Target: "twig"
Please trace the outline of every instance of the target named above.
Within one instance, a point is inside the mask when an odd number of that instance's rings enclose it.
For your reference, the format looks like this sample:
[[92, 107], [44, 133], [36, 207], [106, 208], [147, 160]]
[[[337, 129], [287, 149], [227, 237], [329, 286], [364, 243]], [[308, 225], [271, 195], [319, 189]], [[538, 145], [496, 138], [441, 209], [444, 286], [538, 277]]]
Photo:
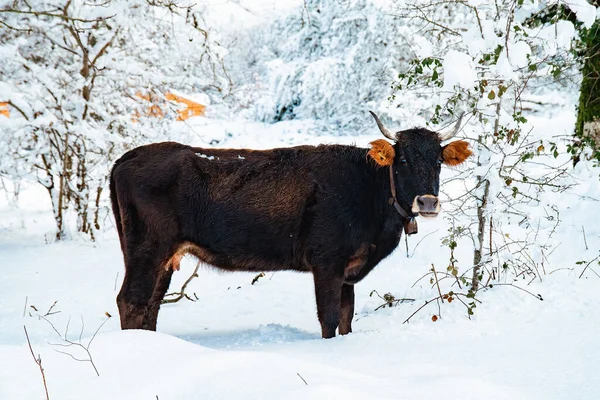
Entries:
[[[597, 261], [600, 256], [597, 256], [597, 257], [593, 259], [589, 262], [586, 265], [582, 271], [578, 278], [580, 279], [588, 268], [592, 262]], [[589, 269], [592, 271], [598, 276], [598, 274], [591, 268]]]
[[573, 272], [574, 268], [569, 268], [565, 267], [563, 268], [558, 268], [549, 272], [549, 275], [554, 273], [555, 272], [562, 270], [566, 270], [570, 271], [568, 275], [570, 275], [571, 272]]
[[[437, 230], [430, 232], [422, 237], [417, 243], [413, 249], [412, 255], [409, 257], [408, 254], [408, 250], [407, 253], [407, 258], [414, 256], [415, 253], [417, 248], [420, 244], [425, 239], [429, 236], [437, 232], [438, 232], [439, 229], [435, 229]], [[406, 238], [409, 235], [405, 235]]]
[[404, 320], [403, 324], [408, 323], [410, 319], [422, 309], [426, 306], [434, 301], [439, 300], [441, 296], [438, 296], [434, 298], [427, 301], [410, 315], [406, 320]]
[[489, 227], [489, 252], [490, 256], [492, 255], [493, 251], [493, 218], [494, 217], [490, 216]]
[[26, 315], [26, 312], [28, 300], [28, 296], [26, 296], [25, 303], [23, 311], [23, 317], [27, 316]]
[[488, 278], [484, 286], [485, 287], [487, 287], [492, 279], [493, 279], [494, 275], [494, 267], [492, 267], [491, 272], [492, 273], [488, 273]]
[[382, 304], [373, 310], [376, 311], [380, 309], [380, 308], [384, 308], [386, 305], [390, 307], [396, 306], [405, 302], [413, 302], [417, 300], [410, 298], [401, 298], [399, 299], [394, 299], [393, 302], [387, 303]]
[[29, 120], [29, 118], [24, 111], [13, 102], [9, 100], [8, 103], [11, 107], [15, 109], [27, 120]]
[[304, 25], [304, 19], [303, 17], [305, 12], [306, 12], [308, 24], [309, 25], [311, 24], [310, 17], [310, 13], [307, 5], [306, 0], [304, 0], [303, 4], [302, 17], [302, 28]]
[[265, 274], [266, 273], [262, 272], [261, 273], [255, 276], [251, 282], [251, 285], [254, 285], [260, 278], [265, 276]]
[[32, 348], [31, 344], [26, 327], [25, 325], [23, 326], [27, 341], [31, 354], [35, 362], [38, 366], [40, 370], [42, 376], [44, 388], [45, 390], [46, 399], [49, 400], [49, 396], [46, 379], [44, 371], [42, 364], [41, 358], [38, 354], [38, 357], [36, 358]]
[[543, 301], [543, 299], [541, 295], [539, 294], [536, 295], [529, 291], [513, 284], [511, 283], [495, 283], [497, 284], [490, 285], [489, 288], [493, 288], [495, 286], [510, 286], [518, 289], [532, 296], [541, 301]]
[[42, 318], [45, 317], [59, 313], [61, 312], [59, 311], [52, 311], [53, 309], [56, 305], [58, 301], [57, 299], [50, 307], [46, 313], [46, 314], [43, 315]]
[[397, 299], [390, 293], [386, 293], [382, 296], [379, 294], [377, 290], [372, 290], [369, 296], [372, 297], [373, 292], [374, 293], [382, 300], [386, 302], [382, 304], [373, 310], [376, 311], [386, 306], [391, 307], [396, 306], [399, 304], [410, 301], [415, 301], [415, 299], [407, 298], [403, 298]]
[[297, 374], [302, 380], [305, 384], [306, 385], [308, 386], [308, 384], [304, 378], [298, 373]]
[[54, 349], [56, 352], [70, 356], [74, 360], [82, 362], [89, 362], [92, 366], [97, 376], [100, 376], [99, 372], [93, 360], [90, 350], [91, 345], [96, 336], [100, 330], [110, 318], [109, 316], [101, 323], [92, 336], [86, 346], [81, 343], [81, 339], [83, 332], [83, 317], [82, 320], [82, 328], [79, 337], [79, 342], [73, 342], [67, 338], [69, 320], [67, 327], [65, 331], [64, 338], [60, 333], [53, 324], [53, 323], [43, 316], [39, 317], [46, 321], [52, 328], [59, 337], [64, 343], [48, 343], [53, 346], [66, 347], [64, 348], [74, 346], [80, 348], [86, 352], [88, 357], [87, 359], [81, 359], [74, 356], [70, 353], [60, 350]]
[[433, 263], [432, 265], [432, 269], [435, 280], [435, 281], [438, 291], [439, 296], [443, 304], [444, 301], [443, 298], [439, 284], [439, 283], [436, 271]]
[[181, 288], [179, 292], [169, 293], [164, 296], [177, 296], [171, 299], [166, 299], [166, 298], [162, 300], [161, 304], [165, 304], [178, 302], [180, 300], [184, 297], [191, 301], [195, 301], [185, 293], [185, 290], [188, 285], [194, 278], [198, 277], [198, 271], [200, 266], [200, 262], [199, 260], [192, 274], [184, 283]]
[[2, 25], [9, 29], [20, 32], [24, 32], [31, 33], [32, 31], [32, 29], [31, 28], [23, 29], [17, 28], [13, 26], [9, 25], [5, 22], [1, 20], [0, 21], [0, 25]]
[[594, 269], [590, 267], [589, 270], [593, 272], [599, 279], [600, 277], [600, 276]]
[[[456, 299], [457, 299], [468, 309], [466, 310], [472, 309], [460, 298], [461, 297], [457, 295], [456, 297], [455, 295]], [[469, 319], [470, 321], [471, 319], [471, 314], [467, 313], [467, 315]]]
[[582, 230], [584, 241], [586, 251], [587, 249], [588, 251], [588, 246], [586, 238], [585, 230], [583, 224], [582, 226]]
[[416, 280], [411, 287], [412, 288], [414, 288], [418, 282], [422, 280], [424, 278], [431, 274], [431, 271], [428, 272]]
[[107, 17], [98, 17], [94, 19], [87, 19], [72, 17], [68, 15], [62, 14], [57, 14], [50, 11], [32, 11], [12, 9], [1, 9], [0, 13], [12, 13], [29, 15], [33, 15], [37, 17], [43, 16], [56, 18], [61, 19], [65, 21], [71, 21], [85, 23], [95, 23], [108, 20], [114, 18], [115, 14]]

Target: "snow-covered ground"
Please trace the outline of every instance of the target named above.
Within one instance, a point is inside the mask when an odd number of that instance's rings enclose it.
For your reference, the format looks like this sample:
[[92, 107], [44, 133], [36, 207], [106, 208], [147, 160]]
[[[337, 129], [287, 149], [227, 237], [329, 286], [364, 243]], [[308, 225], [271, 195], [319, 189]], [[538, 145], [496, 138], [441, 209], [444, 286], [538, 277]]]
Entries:
[[[598, 196], [597, 172], [592, 170], [583, 185], [563, 196], [561, 240], [541, 280], [516, 282], [518, 286], [543, 297], [543, 301], [512, 286], [498, 286], [480, 295], [475, 314], [470, 321], [463, 305], [457, 301], [441, 304], [441, 319], [432, 323], [431, 316], [439, 313], [436, 303], [429, 304], [406, 324], [402, 322], [437, 292], [425, 278], [412, 286], [433, 265], [445, 267], [450, 251], [439, 243], [448, 228], [448, 220], [421, 221], [419, 235], [408, 240], [408, 258], [404, 243], [357, 286], [354, 334], [329, 340], [320, 339], [311, 275], [281, 272], [265, 276], [252, 285], [253, 273], [221, 273], [204, 266], [186, 291], [199, 299], [162, 306], [157, 332], [120, 331], [115, 299], [123, 276], [123, 264], [116, 234], [110, 223], [96, 244], [77, 238], [68, 242], [47, 244], [45, 237], [52, 237], [53, 223], [45, 193], [36, 187], [23, 189], [17, 209], [2, 196], [0, 209], [0, 399], [44, 399], [42, 377], [27, 346], [23, 326], [27, 327], [35, 355], [40, 354], [51, 399], [313, 399], [336, 398], [363, 399], [599, 399], [600, 391], [598, 330], [600, 317], [599, 279], [591, 273], [578, 280], [584, 265], [575, 265], [575, 261], [593, 259], [600, 243], [600, 232], [595, 225], [597, 202], [580, 196]], [[301, 123], [287, 122], [274, 125], [227, 123], [203, 120], [180, 139], [200, 146], [231, 131], [236, 134], [222, 145], [262, 148], [303, 143], [354, 143], [364, 145], [378, 136], [376, 129], [366, 130], [362, 137], [318, 137], [297, 133], [306, 127]], [[89, 362], [73, 360], [65, 351], [79, 359], [88, 355], [76, 346], [65, 347], [60, 335], [87, 347], [97, 328], [107, 319], [105, 312], [111, 315], [88, 348], [100, 376]], [[542, 129], [565, 130], [572, 122], [573, 112], [565, 112], [550, 120], [531, 120]], [[371, 290], [416, 300], [390, 308], [375, 309], [383, 303]], [[187, 258], [170, 287], [176, 291], [194, 269], [195, 261]], [[460, 242], [455, 258], [467, 265], [472, 256], [472, 244]], [[39, 319], [56, 302], [47, 321]], [[585, 225], [587, 248], [583, 241], [580, 225]]]
[[[573, 173], [577, 185], [560, 194], [544, 193], [539, 207], [530, 209], [537, 216], [552, 204], [560, 210], [560, 226], [549, 241], [546, 227], [535, 239], [550, 246], [548, 253], [530, 255], [540, 265], [539, 278], [513, 281], [511, 274], [501, 274], [494, 283], [515, 283], [479, 292], [475, 314], [469, 318], [461, 301], [426, 306], [403, 324], [424, 302], [439, 295], [425, 276], [432, 264], [444, 272], [451, 253], [441, 242], [451, 225], [445, 217], [419, 222], [419, 234], [410, 238], [356, 287], [356, 304], [352, 335], [321, 340], [311, 275], [285, 272], [268, 274], [252, 284], [255, 274], [219, 272], [204, 265], [185, 291], [197, 300], [164, 305], [159, 315], [158, 332], [121, 331], [115, 299], [123, 279], [123, 261], [109, 208], [101, 214], [103, 228], [94, 244], [71, 229], [71, 240], [54, 244], [54, 226], [48, 195], [40, 185], [22, 185], [17, 203], [2, 185], [12, 191], [9, 181], [0, 182], [0, 399], [45, 399], [43, 379], [28, 347], [24, 327], [28, 332], [35, 357], [41, 356], [50, 399], [209, 399], [449, 399], [600, 400], [600, 342], [600, 277], [596, 262], [580, 277], [587, 264], [598, 256], [600, 233], [596, 219], [600, 195], [599, 171], [581, 161]], [[364, 146], [381, 136], [373, 123], [357, 129], [323, 130], [322, 121], [306, 109], [303, 117], [270, 125], [243, 120], [244, 107], [234, 111], [215, 101], [207, 110], [207, 117], [174, 124], [164, 138], [198, 146], [243, 147], [260, 149], [301, 144], [342, 143]], [[311, 80], [305, 105], [329, 112], [334, 105], [350, 107], [342, 117], [355, 118], [371, 107], [409, 125], [424, 123], [422, 112], [432, 106], [432, 99], [404, 97], [390, 107], [385, 97], [370, 93], [375, 100], [360, 102], [345, 94], [354, 86], [363, 98], [362, 87], [376, 78], [386, 80], [368, 68], [354, 69], [361, 79], [341, 83], [318, 59], [316, 71], [323, 74]], [[303, 1], [247, 0], [198, 2], [209, 10], [207, 18], [226, 43], [235, 36], [243, 45], [255, 36], [237, 38], [235, 34], [294, 12], [296, 29], [303, 20]], [[265, 92], [268, 104], [295, 91], [293, 84], [273, 84], [295, 70], [277, 69], [283, 60], [293, 67], [305, 68], [293, 57], [302, 50], [280, 40], [275, 30], [268, 50], [248, 46], [248, 59], [237, 68], [247, 75], [246, 65], [270, 52], [280, 57], [253, 87], [247, 81], [244, 90]], [[545, 103], [527, 116], [536, 136], [559, 141], [572, 133], [574, 122], [574, 92], [545, 94], [529, 99]], [[455, 255], [461, 274], [472, 265], [473, 242], [461, 237]], [[172, 282], [171, 291], [177, 291], [195, 268], [195, 260], [186, 258]], [[412, 300], [388, 309], [374, 291]], [[381, 16], [365, 15], [370, 32], [394, 33], [394, 27], [375, 25]], [[503, 227], [506, 234], [522, 235], [525, 229], [514, 223]], [[441, 187], [455, 196], [463, 189], [461, 181]], [[378, 42], [366, 35], [360, 41], [369, 54]], [[293, 36], [308, 47], [311, 30]], [[347, 48], [320, 41], [327, 51]], [[324, 91], [331, 102], [314, 103]], [[457, 289], [444, 281], [444, 291]], [[387, 0], [370, 2], [390, 6]], [[442, 181], [452, 175], [444, 170]], [[336, 36], [333, 27], [326, 34]], [[265, 90], [272, 83], [277, 90]], [[286, 29], [285, 18], [278, 23]]]

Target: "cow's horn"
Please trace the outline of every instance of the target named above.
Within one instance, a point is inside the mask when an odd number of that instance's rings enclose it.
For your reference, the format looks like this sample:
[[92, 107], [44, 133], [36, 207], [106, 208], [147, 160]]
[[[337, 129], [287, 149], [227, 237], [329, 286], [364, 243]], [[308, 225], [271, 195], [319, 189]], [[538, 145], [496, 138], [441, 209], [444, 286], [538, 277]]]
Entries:
[[375, 113], [371, 111], [369, 111], [371, 115], [372, 115], [376, 122], [378, 127], [383, 135], [387, 138], [393, 141], [396, 141], [397, 139], [396, 135], [386, 128]]
[[463, 116], [464, 116], [464, 112], [461, 112], [459, 116], [458, 120], [452, 129], [446, 132], [440, 132], [440, 136], [443, 142], [444, 141], [453, 138], [458, 132], [460, 129], [461, 124]]

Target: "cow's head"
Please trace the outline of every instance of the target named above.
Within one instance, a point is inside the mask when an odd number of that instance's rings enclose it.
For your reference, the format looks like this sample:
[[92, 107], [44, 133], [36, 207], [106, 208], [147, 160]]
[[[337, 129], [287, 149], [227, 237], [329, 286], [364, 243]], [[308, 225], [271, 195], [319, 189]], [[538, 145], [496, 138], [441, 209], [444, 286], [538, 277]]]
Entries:
[[375, 113], [371, 112], [382, 134], [395, 143], [392, 144], [382, 138], [371, 143], [372, 147], [368, 154], [378, 166], [393, 166], [397, 199], [402, 208], [416, 216], [433, 217], [437, 216], [440, 210], [440, 203], [438, 198], [439, 188], [439, 178], [442, 164], [453, 166], [459, 165], [469, 157], [472, 153], [467, 142], [460, 140], [452, 142], [442, 146], [442, 142], [452, 138], [459, 130], [462, 116], [451, 131], [447, 133], [440, 133], [421, 128], [416, 128], [393, 133], [385, 127]]

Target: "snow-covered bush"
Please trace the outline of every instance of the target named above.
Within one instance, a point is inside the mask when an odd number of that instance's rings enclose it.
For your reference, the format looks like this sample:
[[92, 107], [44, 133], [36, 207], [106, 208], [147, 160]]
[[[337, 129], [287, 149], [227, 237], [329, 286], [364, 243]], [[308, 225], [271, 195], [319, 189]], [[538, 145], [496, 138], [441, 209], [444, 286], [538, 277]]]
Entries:
[[[176, 89], [217, 95], [227, 90], [229, 84], [223, 72], [221, 50], [206, 29], [197, 9], [170, 1], [117, 0], [95, 1], [66, 0], [58, 4], [41, 1], [5, 1], [0, 7], [0, 102], [8, 102], [11, 110], [11, 118], [0, 117], [0, 150], [8, 156], [0, 157], [0, 175], [15, 181], [22, 179], [40, 182], [47, 190], [51, 199], [57, 226], [57, 240], [67, 235], [66, 210], [71, 209], [77, 212], [77, 230], [92, 235], [99, 226], [100, 201], [112, 161], [125, 150], [144, 141], [169, 138], [168, 125], [174, 114], [165, 101], [165, 92]], [[147, 114], [165, 114], [165, 119], [150, 118]]]
[[253, 29], [246, 38], [239, 37], [241, 53], [232, 52], [236, 65], [243, 65], [241, 81], [248, 77], [252, 100], [244, 114], [249, 118], [270, 122], [295, 119], [314, 120], [321, 131], [329, 129], [341, 133], [353, 133], [371, 124], [368, 107], [375, 107], [389, 96], [391, 83], [395, 75], [394, 70], [406, 64], [409, 55], [406, 51], [405, 38], [399, 33], [399, 21], [391, 12], [391, 8], [386, 8], [370, 0], [354, 0], [341, 2], [336, 0], [307, 0], [297, 11], [283, 16], [260, 28]]
[[[575, 53], [572, 48], [576, 33], [574, 23], [559, 18], [558, 14], [542, 21], [538, 16], [540, 12], [557, 5], [558, 1], [531, 1], [526, 0], [408, 1], [399, 4], [399, 14], [411, 21], [412, 27], [422, 33], [413, 46], [418, 54], [410, 63], [410, 68], [399, 74], [393, 104], [400, 104], [406, 95], [435, 99], [436, 105], [427, 116], [433, 126], [440, 124], [445, 114], [455, 115], [466, 110], [469, 123], [464, 132], [476, 149], [477, 159], [472, 168], [458, 172], [452, 181], [466, 188], [466, 194], [452, 200], [453, 208], [446, 214], [452, 216], [453, 227], [449, 236], [469, 236], [474, 244], [473, 271], [470, 283], [475, 292], [481, 280], [497, 278], [507, 271], [512, 276], [536, 278], [542, 274], [546, 255], [555, 246], [552, 237], [560, 220], [559, 210], [545, 195], [549, 192], [561, 192], [574, 182], [569, 177], [570, 156], [566, 145], [533, 129], [526, 119], [527, 96], [532, 96], [535, 84], [559, 77], [562, 71], [573, 68]], [[592, 26], [597, 11], [584, 0], [566, 1], [582, 24]], [[455, 239], [446, 242], [456, 245]]]

